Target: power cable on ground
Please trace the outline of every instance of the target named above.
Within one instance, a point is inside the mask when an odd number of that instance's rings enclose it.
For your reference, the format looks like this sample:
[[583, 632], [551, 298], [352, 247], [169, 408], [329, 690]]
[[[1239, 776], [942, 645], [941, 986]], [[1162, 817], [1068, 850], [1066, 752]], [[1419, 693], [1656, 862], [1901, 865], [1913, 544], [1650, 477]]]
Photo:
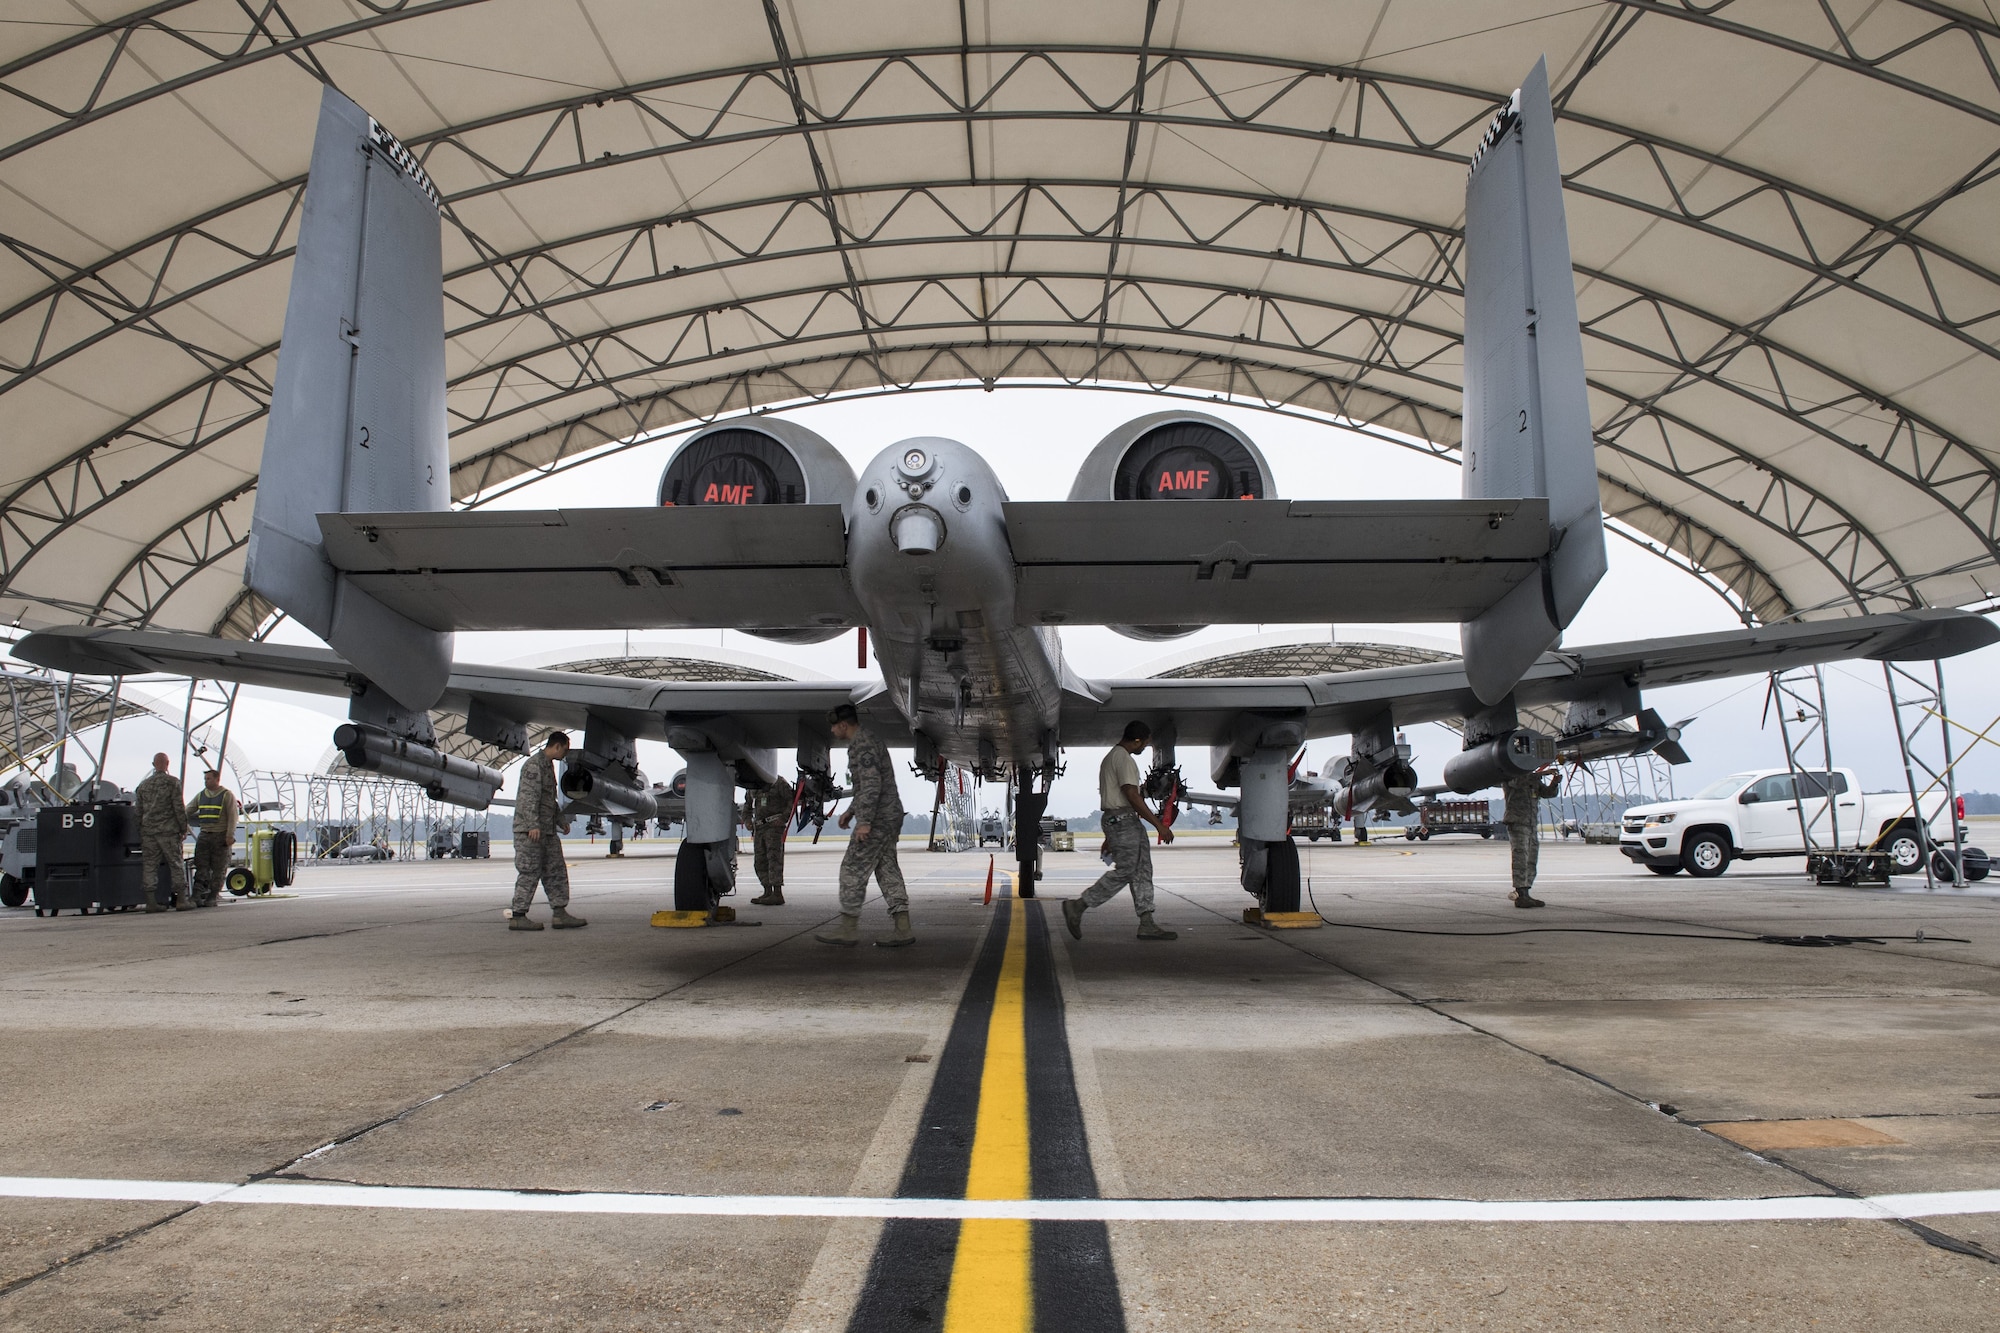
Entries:
[[1931, 935], [1921, 931], [1913, 935], [1887, 935], [1853, 936], [1832, 934], [1814, 935], [1731, 935], [1660, 931], [1643, 931], [1596, 927], [1527, 927], [1493, 930], [1438, 930], [1361, 924], [1334, 920], [1318, 910], [1309, 877], [1305, 887], [1315, 915], [1325, 924], [1344, 929], [1423, 936], [1464, 937], [1512, 936], [1544, 933], [1567, 934], [1586, 934], [1762, 944], [1812, 948], [1837, 947], [1861, 943], [1882, 944], [1893, 942], [1933, 943], [1972, 943], [1967, 939]]

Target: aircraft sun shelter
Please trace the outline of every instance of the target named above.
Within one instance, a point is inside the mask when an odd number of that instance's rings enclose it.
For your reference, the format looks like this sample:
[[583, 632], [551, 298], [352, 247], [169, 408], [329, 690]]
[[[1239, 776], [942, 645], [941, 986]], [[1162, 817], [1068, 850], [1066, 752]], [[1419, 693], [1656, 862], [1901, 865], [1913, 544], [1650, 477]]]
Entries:
[[21, 0], [0, 25], [0, 611], [11, 624], [146, 624], [247, 637], [272, 616], [242, 585], [241, 569], [320, 87], [333, 82], [408, 146], [443, 197], [453, 494], [464, 504], [634, 438], [765, 405], [956, 384], [1062, 383], [1140, 390], [1320, 415], [1448, 456], [1460, 440], [1462, 201], [1468, 159], [1490, 117], [1543, 54], [1555, 96], [1602, 492], [1616, 529], [1688, 566], [1757, 622], [1924, 605], [1987, 605], [2000, 570], [2000, 29], [1985, 4], [1922, 0], [1762, 3], [1354, 0], [868, 3], [466, 0], [193, 0], [84, 6]]

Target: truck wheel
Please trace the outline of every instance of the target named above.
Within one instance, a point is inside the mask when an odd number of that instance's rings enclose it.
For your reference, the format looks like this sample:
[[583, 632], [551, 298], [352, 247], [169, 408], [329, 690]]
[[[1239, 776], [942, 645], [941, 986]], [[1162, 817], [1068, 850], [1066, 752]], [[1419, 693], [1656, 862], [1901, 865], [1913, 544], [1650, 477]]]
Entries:
[[24, 881], [14, 875], [0, 874], [0, 904], [10, 908], [23, 906], [27, 901], [28, 887]]
[[1683, 848], [1682, 864], [1689, 874], [1697, 878], [1713, 878], [1724, 873], [1732, 857], [1730, 846], [1722, 836], [1716, 833], [1704, 832], [1692, 836]]
[[1665, 876], [1671, 876], [1680, 873], [1682, 866], [1675, 865], [1647, 864], [1647, 869], [1656, 875]]
[[1921, 873], [1923, 866], [1922, 846], [1915, 831], [1906, 825], [1895, 829], [1889, 837], [1886, 851], [1890, 865], [1891, 873], [1904, 875]]

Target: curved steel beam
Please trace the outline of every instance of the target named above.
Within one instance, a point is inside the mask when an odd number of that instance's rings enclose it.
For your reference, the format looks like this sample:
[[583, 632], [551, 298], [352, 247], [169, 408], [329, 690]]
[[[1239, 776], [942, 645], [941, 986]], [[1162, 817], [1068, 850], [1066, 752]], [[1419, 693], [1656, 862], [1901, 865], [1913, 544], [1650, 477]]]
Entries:
[[[1481, 126], [1500, 94], [1439, 81], [1279, 58], [1199, 50], [1164, 50], [1129, 91], [1110, 101], [1091, 97], [1074, 77], [1060, 78], [1078, 97], [1074, 110], [994, 110], [995, 94], [1020, 68], [1037, 61], [1056, 67], [1063, 55], [1138, 55], [1142, 47], [988, 45], [970, 48], [836, 54], [685, 73], [517, 108], [437, 130], [410, 140], [435, 177], [441, 173], [435, 155], [453, 147], [483, 167], [481, 183], [450, 195], [460, 201], [522, 183], [720, 144], [835, 130], [946, 121], [1105, 118], [1168, 126], [1221, 127], [1323, 141], [1332, 139], [1463, 162], [1464, 154], [1445, 148]], [[1907, 227], [1758, 169], [1682, 143], [1564, 109], [1563, 119], [1618, 138], [1618, 145], [1571, 175], [1571, 187], [1617, 205], [1638, 207], [1813, 272], [1823, 280], [1891, 304], [1963, 340], [1971, 325], [1992, 319], [1994, 311], [1954, 320], [1936, 299], [1928, 313], [1837, 269], [1856, 255], [1879, 257], [1878, 236], [1996, 285], [2000, 276]], [[715, 132], [744, 89], [763, 79], [781, 85], [799, 68], [872, 62], [876, 67], [841, 107], [830, 113], [806, 105], [797, 123], [768, 125], [736, 135]], [[1355, 81], [1389, 109], [1390, 138], [1257, 122], [1294, 87], [1322, 76]], [[594, 151], [586, 145], [587, 113], [610, 103], [625, 103], [679, 139], [641, 152]], [[1650, 154], [1671, 208], [1652, 207], [1626, 193], [1579, 184], [1576, 177], [1635, 146]], [[1659, 153], [1677, 154], [1753, 181], [1753, 188], [1715, 208], [1699, 210], [1688, 203]], [[855, 117], [854, 110], [890, 65], [913, 71], [940, 101], [934, 113]], [[1760, 234], [1719, 226], [1715, 219], [1767, 189], [1784, 196], [1803, 254], [1770, 244]], [[1291, 80], [1248, 113], [1237, 113], [1196, 66], [1206, 63], [1253, 66], [1287, 71]], [[1177, 68], [1192, 74], [1218, 115], [1192, 116], [1120, 110], [1137, 102], [1145, 81]], [[923, 71], [918, 62], [946, 55], [962, 60], [971, 54], [1014, 57], [1014, 65], [977, 99], [955, 93]], [[686, 129], [645, 102], [647, 93], [733, 78], [737, 86], [706, 124]], [[1470, 115], [1442, 137], [1418, 135], [1394, 104], [1392, 92], [1436, 94], [1466, 102]], [[514, 130], [538, 116], [552, 120], [519, 165], [501, 164], [464, 142], [467, 136], [501, 126]], [[1863, 241], [1844, 243], [1849, 255], [1825, 261], [1800, 208], [1791, 200], [1834, 214], [1867, 228]], [[534, 168], [548, 153], [561, 156], [558, 165]], [[1910, 217], [1936, 205], [1928, 203], [1906, 213]]]

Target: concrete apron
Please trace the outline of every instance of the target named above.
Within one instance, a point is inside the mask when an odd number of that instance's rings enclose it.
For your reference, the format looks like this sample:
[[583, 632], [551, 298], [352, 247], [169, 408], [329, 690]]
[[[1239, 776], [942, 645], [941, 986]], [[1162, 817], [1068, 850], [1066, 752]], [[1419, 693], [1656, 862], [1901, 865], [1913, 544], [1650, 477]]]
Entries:
[[[2000, 1147], [1980, 1076], [1998, 1067], [1992, 902], [1809, 890], [1780, 875], [1642, 883], [1603, 849], [1549, 847], [1536, 924], [1702, 933], [1953, 933], [1976, 943], [1800, 949], [1596, 935], [1416, 936], [1331, 929], [1280, 937], [1241, 926], [1230, 851], [1192, 839], [1160, 852], [1161, 920], [1184, 931], [1174, 945], [1138, 943], [1123, 898], [1088, 916], [1080, 945], [1040, 903], [978, 905], [984, 859], [910, 856], [919, 947], [830, 951], [808, 938], [832, 913], [835, 848], [795, 853], [785, 908], [760, 910], [765, 931], [651, 932], [667, 863], [577, 861], [585, 933], [506, 935], [490, 866], [389, 866], [308, 872], [298, 900], [131, 922], [0, 920], [12, 1033], [0, 1060], [36, 1108], [0, 1155], [0, 1316], [21, 1326], [91, 1327], [138, 1318], [196, 1328], [364, 1320], [472, 1327], [513, 1320], [752, 1327], [1323, 1327], [1328, 1322], [1589, 1322], [1655, 1328], [1659, 1314], [1820, 1327], [1987, 1327]], [[1344, 923], [1458, 931], [1510, 929], [1503, 850], [1439, 843], [1307, 851], [1320, 908]], [[1752, 1154], [1701, 1121], [1857, 1124]], [[1085, 854], [1050, 857], [1046, 898], [1070, 897], [1099, 867]]]

